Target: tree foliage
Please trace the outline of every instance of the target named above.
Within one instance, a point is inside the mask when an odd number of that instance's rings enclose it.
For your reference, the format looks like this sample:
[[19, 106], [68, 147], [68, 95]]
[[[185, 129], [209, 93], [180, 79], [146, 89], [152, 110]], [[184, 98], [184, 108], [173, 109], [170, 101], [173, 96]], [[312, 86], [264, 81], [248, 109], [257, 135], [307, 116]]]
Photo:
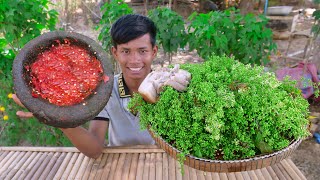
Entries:
[[185, 23], [182, 17], [174, 11], [170, 10], [172, 9], [159, 7], [149, 11], [148, 15], [155, 23], [157, 27], [157, 42], [163, 49], [165, 53], [169, 53], [169, 65], [171, 62], [172, 53], [173, 53], [177, 52], [178, 48], [182, 48], [186, 45], [187, 41], [187, 34], [185, 30]]
[[[320, 32], [320, 9], [316, 9], [318, 10], [314, 11], [313, 15], [312, 15], [315, 19], [315, 23], [312, 28], [312, 32], [313, 32], [315, 36], [314, 37], [315, 39], [319, 36]], [[315, 3], [320, 5], [320, 0], [314, 0]]]
[[133, 13], [133, 10], [122, 0], [111, 0], [109, 3], [105, 3], [101, 9], [103, 14], [102, 16], [102, 20], [100, 21], [101, 27], [102, 28], [98, 37], [98, 38], [102, 43], [103, 48], [109, 52], [111, 51], [109, 51], [112, 46], [110, 31], [113, 23], [119, 18], [124, 15], [131, 14]]
[[238, 12], [240, 11], [233, 9], [229, 9], [222, 12], [218, 11], [202, 14], [193, 13], [189, 18], [191, 23], [188, 27], [188, 31], [189, 37], [188, 42], [191, 49], [196, 49], [200, 56], [205, 59], [214, 53], [214, 54], [219, 56], [223, 55], [232, 56], [236, 59], [245, 64], [259, 64], [266, 65], [269, 61], [269, 55], [276, 50], [276, 45], [272, 40], [272, 29], [266, 28], [267, 18], [263, 15], [256, 16], [252, 14], [243, 15]]
[[70, 141], [63, 136], [61, 131], [55, 128], [40, 124], [37, 120], [33, 119], [26, 121], [20, 120], [16, 115], [16, 111], [22, 109], [16, 105], [11, 98], [13, 91], [13, 81], [11, 72], [13, 60], [17, 54], [24, 45], [34, 38], [40, 35], [45, 31], [55, 29], [55, 25], [57, 21], [57, 12], [49, 8], [50, 2], [49, 0], [0, 0], [0, 81], [0, 107], [1, 111], [0, 116], [2, 119], [0, 122], [0, 145], [16, 145], [21, 142], [25, 141], [31, 144], [38, 145], [70, 145]]

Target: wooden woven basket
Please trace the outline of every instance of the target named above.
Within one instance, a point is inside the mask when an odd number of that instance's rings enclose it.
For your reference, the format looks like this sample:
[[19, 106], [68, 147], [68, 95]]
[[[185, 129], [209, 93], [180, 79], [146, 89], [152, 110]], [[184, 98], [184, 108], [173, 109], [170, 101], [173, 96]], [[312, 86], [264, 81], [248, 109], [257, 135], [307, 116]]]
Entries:
[[[237, 160], [213, 160], [198, 158], [187, 154], [184, 164], [188, 166], [202, 171], [213, 172], [236, 172], [254, 170], [263, 168], [277, 163], [291, 155], [294, 150], [300, 145], [302, 139], [297, 139], [299, 140], [294, 141], [287, 147], [281, 150], [268, 154], [245, 159]], [[180, 151], [175, 148], [169, 144], [159, 136], [153, 132], [149, 129], [148, 129], [151, 135], [158, 145], [168, 154], [172, 157], [176, 159]]]

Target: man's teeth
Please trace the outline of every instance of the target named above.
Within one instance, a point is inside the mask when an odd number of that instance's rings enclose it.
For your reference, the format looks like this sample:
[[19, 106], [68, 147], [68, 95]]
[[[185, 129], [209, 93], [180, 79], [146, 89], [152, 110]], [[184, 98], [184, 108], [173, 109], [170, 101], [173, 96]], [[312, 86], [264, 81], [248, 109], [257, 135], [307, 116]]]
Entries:
[[128, 68], [132, 71], [139, 71], [143, 68], [139, 67], [141, 68]]

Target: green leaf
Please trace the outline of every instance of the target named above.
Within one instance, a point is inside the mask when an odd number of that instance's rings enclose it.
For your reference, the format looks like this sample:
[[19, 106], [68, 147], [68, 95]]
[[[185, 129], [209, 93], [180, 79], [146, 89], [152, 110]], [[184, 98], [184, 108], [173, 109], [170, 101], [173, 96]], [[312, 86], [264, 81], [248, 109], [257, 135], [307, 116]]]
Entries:
[[319, 20], [320, 18], [320, 10], [317, 10], [313, 12], [312, 16], [315, 17], [316, 20]]
[[256, 147], [260, 150], [262, 154], [266, 153], [270, 153], [274, 151], [272, 149], [265, 141], [264, 143], [263, 138], [261, 134], [262, 133], [258, 133], [256, 137], [255, 142]]
[[40, 30], [45, 28], [45, 25], [41, 24], [36, 24], [35, 28], [36, 26], [36, 29], [39, 29]]

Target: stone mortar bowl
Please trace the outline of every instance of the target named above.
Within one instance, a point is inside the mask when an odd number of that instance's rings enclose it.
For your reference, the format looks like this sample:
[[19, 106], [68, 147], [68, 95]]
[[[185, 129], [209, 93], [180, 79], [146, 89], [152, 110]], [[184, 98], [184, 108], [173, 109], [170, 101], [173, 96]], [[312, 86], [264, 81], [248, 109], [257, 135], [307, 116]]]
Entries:
[[[94, 118], [106, 105], [110, 97], [113, 85], [114, 75], [112, 62], [106, 53], [98, 43], [88, 37], [74, 32], [60, 31], [55, 31], [46, 33], [32, 40], [26, 44], [16, 57], [13, 64], [13, 68], [14, 88], [15, 92], [22, 103], [40, 122], [51, 126], [63, 128], [70, 128], [79, 126]], [[33, 63], [37, 58], [38, 54], [47, 50], [59, 41], [63, 42], [67, 39], [72, 44], [88, 50], [89, 54], [94, 55], [100, 62], [103, 68], [103, 76], [109, 76], [109, 81], [100, 81], [94, 92], [85, 99], [81, 103], [69, 106], [59, 106], [49, 103], [49, 101], [40, 97], [40, 96], [36, 98], [32, 96], [32, 88], [30, 85], [30, 76], [25, 67]]]

